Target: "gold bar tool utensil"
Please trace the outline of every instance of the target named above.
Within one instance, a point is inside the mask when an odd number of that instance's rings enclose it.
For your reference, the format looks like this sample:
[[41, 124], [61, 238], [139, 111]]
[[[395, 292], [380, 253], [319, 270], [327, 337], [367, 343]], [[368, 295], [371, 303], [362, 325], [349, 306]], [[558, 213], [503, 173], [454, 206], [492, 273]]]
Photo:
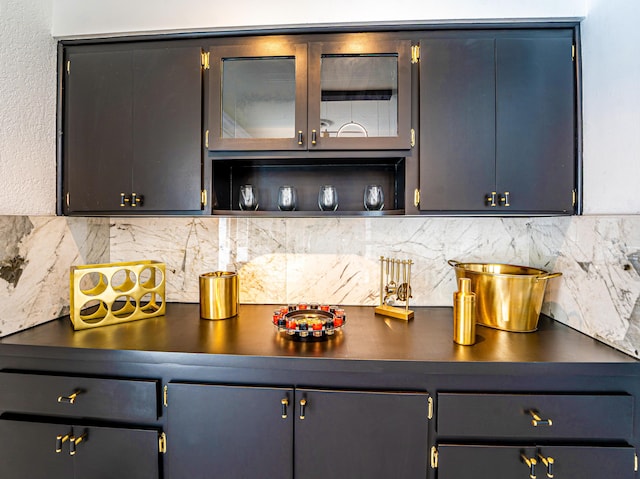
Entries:
[[[375, 309], [375, 313], [400, 319], [408, 320], [413, 318], [414, 312], [409, 309], [409, 300], [411, 297], [411, 290], [410, 281], [412, 260], [401, 260], [394, 258], [387, 258], [381, 255], [380, 260], [380, 304]], [[397, 306], [396, 303], [403, 303], [403, 306]]]

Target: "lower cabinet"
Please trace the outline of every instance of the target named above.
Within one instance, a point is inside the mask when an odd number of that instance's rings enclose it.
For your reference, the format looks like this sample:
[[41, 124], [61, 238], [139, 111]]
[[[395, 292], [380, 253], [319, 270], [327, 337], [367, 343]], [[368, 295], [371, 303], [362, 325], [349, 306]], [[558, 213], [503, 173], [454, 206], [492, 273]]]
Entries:
[[360, 477], [373, 479], [394, 477], [425, 479], [428, 466], [428, 394], [423, 392], [391, 392], [332, 390], [170, 383], [168, 387], [167, 466], [169, 479], [188, 478], [316, 478], [351, 479]]
[[633, 397], [627, 394], [526, 394], [454, 393], [445, 392], [437, 394], [437, 438], [431, 450], [431, 467], [437, 470], [437, 479], [467, 479], [490, 478], [494, 479], [561, 478], [599, 479], [603, 478], [630, 479], [636, 477], [637, 466], [635, 449], [627, 444], [633, 439]]
[[82, 478], [103, 479], [123, 478], [132, 479], [159, 479], [159, 433], [153, 430], [101, 427], [43, 423], [18, 420], [0, 420], [0, 437], [11, 439], [2, 441], [0, 449], [0, 477], [15, 477], [33, 479]]

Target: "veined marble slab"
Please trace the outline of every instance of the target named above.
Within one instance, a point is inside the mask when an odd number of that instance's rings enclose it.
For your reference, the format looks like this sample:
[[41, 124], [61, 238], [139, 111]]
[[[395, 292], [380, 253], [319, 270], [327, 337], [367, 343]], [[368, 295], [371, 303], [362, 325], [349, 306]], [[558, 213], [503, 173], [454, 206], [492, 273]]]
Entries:
[[69, 313], [70, 266], [108, 262], [109, 252], [109, 224], [107, 219], [52, 217], [0, 216], [0, 293], [0, 337], [56, 318]]
[[456, 288], [454, 271], [446, 260], [522, 264], [564, 274], [548, 281], [543, 312], [570, 326], [631, 355], [640, 357], [640, 215], [627, 216], [512, 218], [442, 218], [422, 217], [334, 218], [268, 218], [224, 217], [118, 218], [106, 219], [84, 218], [0, 216], [0, 335], [8, 334], [69, 313], [69, 266], [74, 265], [151, 259], [166, 262], [166, 301], [199, 302], [198, 275], [217, 270], [238, 271], [240, 281], [240, 302], [282, 304], [304, 301], [317, 301], [346, 305], [377, 305], [380, 300], [380, 256], [412, 260], [412, 306], [450, 306]]

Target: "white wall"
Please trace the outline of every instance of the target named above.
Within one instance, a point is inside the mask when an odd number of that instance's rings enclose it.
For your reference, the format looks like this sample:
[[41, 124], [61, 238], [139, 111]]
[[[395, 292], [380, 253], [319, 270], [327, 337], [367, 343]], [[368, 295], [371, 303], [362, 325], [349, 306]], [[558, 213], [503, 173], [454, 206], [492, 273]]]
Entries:
[[583, 67], [584, 198], [585, 214], [606, 214], [611, 213], [634, 214], [640, 213], [640, 133], [640, 58], [637, 51], [640, 46], [640, 30], [637, 25], [640, 14], [640, 0], [591, 0], [588, 15], [582, 26]]
[[640, 13], [640, 2], [633, 0], [401, 0], [392, 4], [360, 0], [349, 2], [330, 0], [321, 3], [305, 1], [300, 2], [249, 0], [242, 3], [205, 0], [185, 0], [178, 2], [164, 0], [110, 1], [82, 0], [0, 0], [0, 178], [0, 214], [46, 215], [55, 213], [55, 120], [56, 64], [55, 43], [50, 34], [62, 38], [170, 31], [219, 30], [285, 25], [377, 23], [411, 23], [454, 20], [463, 21], [498, 19], [518, 20], [586, 17], [583, 26], [584, 138], [584, 204], [586, 214], [640, 214], [640, 195], [636, 194], [640, 170], [640, 88], [640, 66], [635, 51], [640, 41], [640, 31], [634, 24]]
[[56, 68], [56, 44], [51, 35], [52, 0], [0, 0], [0, 215], [50, 215], [55, 214], [56, 180], [55, 137]]

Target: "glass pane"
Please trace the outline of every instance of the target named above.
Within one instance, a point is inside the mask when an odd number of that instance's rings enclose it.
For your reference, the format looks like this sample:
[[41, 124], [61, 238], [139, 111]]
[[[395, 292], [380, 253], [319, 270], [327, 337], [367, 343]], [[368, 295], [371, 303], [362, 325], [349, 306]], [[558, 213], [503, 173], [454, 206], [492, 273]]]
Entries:
[[295, 134], [295, 59], [291, 57], [279, 58], [224, 59], [222, 70], [222, 138], [293, 138]]
[[322, 55], [321, 62], [321, 134], [324, 137], [391, 137], [398, 135], [398, 54], [370, 54], [368, 55]]

